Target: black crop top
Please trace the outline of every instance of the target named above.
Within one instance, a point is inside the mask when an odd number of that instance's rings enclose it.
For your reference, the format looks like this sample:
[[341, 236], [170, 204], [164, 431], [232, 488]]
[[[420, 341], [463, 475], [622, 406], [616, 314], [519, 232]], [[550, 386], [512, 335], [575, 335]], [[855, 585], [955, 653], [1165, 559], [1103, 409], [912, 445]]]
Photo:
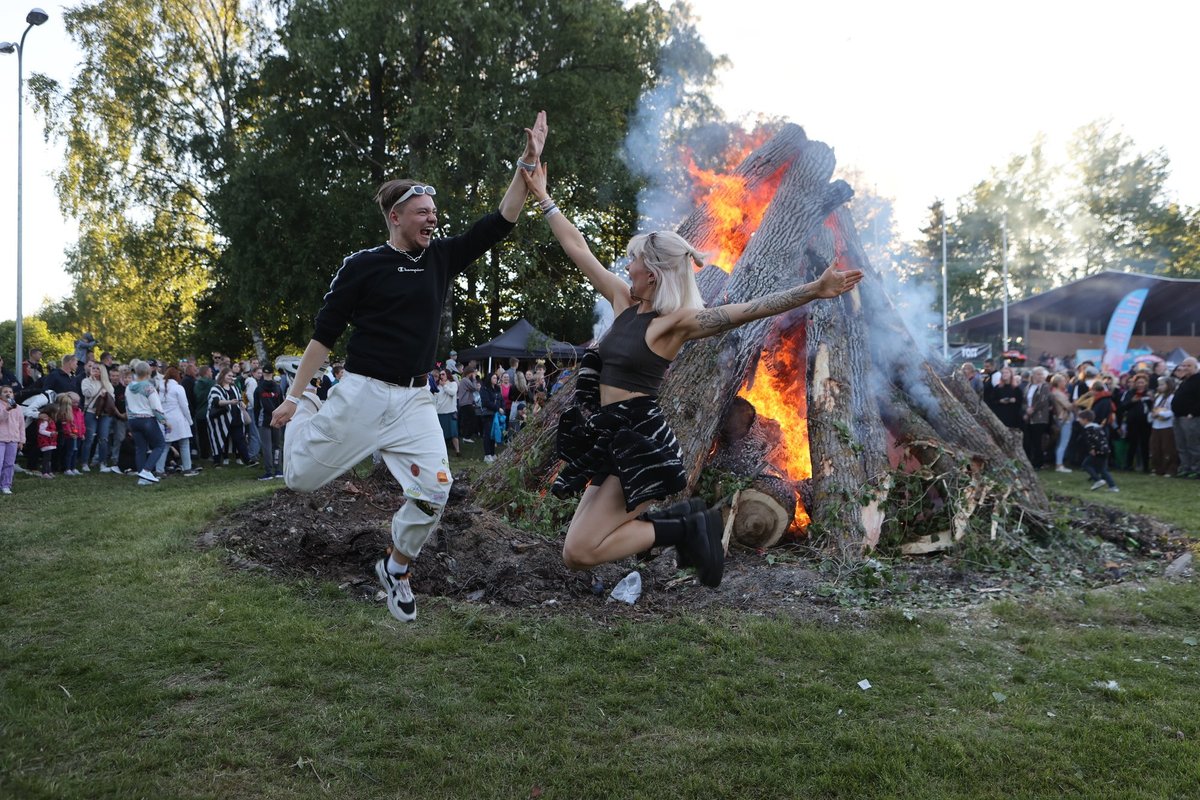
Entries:
[[600, 384], [656, 396], [666, 372], [671, 362], [652, 351], [646, 343], [646, 334], [649, 324], [659, 315], [655, 312], [637, 314], [637, 305], [631, 305], [615, 319], [609, 331], [599, 343], [598, 350], [602, 363], [600, 374]]

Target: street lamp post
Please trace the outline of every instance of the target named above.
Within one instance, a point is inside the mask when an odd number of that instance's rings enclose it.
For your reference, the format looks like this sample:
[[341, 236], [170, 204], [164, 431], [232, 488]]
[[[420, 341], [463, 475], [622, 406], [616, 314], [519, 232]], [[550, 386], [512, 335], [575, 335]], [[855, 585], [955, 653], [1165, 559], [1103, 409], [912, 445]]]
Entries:
[[14, 364], [19, 379], [23, 384], [23, 296], [22, 273], [23, 243], [23, 199], [22, 195], [23, 183], [23, 55], [26, 34], [35, 26], [39, 26], [48, 20], [48, 14], [40, 8], [32, 8], [25, 19], [28, 24], [22, 35], [19, 43], [6, 42], [0, 43], [0, 53], [16, 53], [18, 58], [18, 147], [17, 170], [17, 278], [16, 301], [16, 356]]

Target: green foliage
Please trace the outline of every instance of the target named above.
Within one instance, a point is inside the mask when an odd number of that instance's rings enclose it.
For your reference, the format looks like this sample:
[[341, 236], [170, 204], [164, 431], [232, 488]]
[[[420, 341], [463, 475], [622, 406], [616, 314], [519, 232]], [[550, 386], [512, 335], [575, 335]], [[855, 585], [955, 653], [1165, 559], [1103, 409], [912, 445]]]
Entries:
[[738, 474], [705, 466], [697, 480], [694, 496], [701, 497], [712, 503], [732, 495], [738, 491], [749, 487], [753, 482], [753, 477]]
[[517, 470], [510, 469], [508, 501], [501, 510], [504, 515], [515, 526], [550, 539], [554, 539], [564, 535], [577, 506], [577, 499], [561, 500], [548, 493], [535, 492], [524, 488], [523, 483]]
[[[33, 348], [40, 348], [43, 352], [43, 361], [58, 361], [64, 353], [74, 353], [75, 335], [51, 331], [46, 322], [39, 317], [24, 317], [22, 331], [23, 349], [22, 360], [27, 359], [29, 350]], [[0, 321], [0, 356], [3, 356], [5, 365], [15, 374], [20, 370], [20, 363], [13, 364], [16, 344], [16, 325], [15, 320]]]
[[[625, 8], [620, 2], [510, 0], [448, 12], [443, 6], [406, 8], [374, 0], [358, 0], [337, 4], [302, 0], [290, 4], [279, 30], [280, 47], [264, 60], [257, 81], [246, 89], [244, 102], [258, 110], [248, 146], [231, 163], [227, 180], [212, 198], [229, 244], [216, 266], [213, 296], [231, 300], [277, 338], [276, 346], [304, 344], [311, 329], [310, 321], [340, 257], [385, 236], [382, 217], [370, 198], [383, 180], [411, 176], [437, 186], [441, 230], [456, 233], [498, 205], [523, 142], [522, 130], [540, 108], [548, 111], [552, 132], [547, 148], [555, 195], [563, 208], [585, 208], [595, 217], [601, 258], [633, 227], [633, 182], [617, 156], [628, 113], [650, 77], [664, 29], [663, 12], [653, 3]], [[589, 338], [593, 297], [561, 255], [549, 256], [545, 231], [538, 225], [523, 224], [489, 257], [456, 282], [449, 339], [459, 345], [495, 336], [502, 323], [524, 316], [556, 338]]]
[[[547, 109], [553, 131], [547, 152], [559, 204], [579, 215], [602, 260], [615, 260], [635, 223], [635, 182], [619, 152], [638, 96], [654, 83], [680, 83], [684, 89], [675, 112], [680, 120], [712, 120], [707, 90], [718, 65], [696, 34], [686, 4], [664, 10], [653, 2], [508, 0], [483, 5], [407, 6], [376, 0], [296, 0], [272, 5], [278, 27], [258, 0], [225, 0], [197, 5], [179, 0], [115, 0], [82, 4], [65, 17], [85, 60], [68, 88], [38, 76], [30, 82], [48, 117], [48, 132], [67, 144], [67, 160], [57, 184], [64, 211], [80, 220], [81, 236], [68, 261], [75, 292], [58, 309], [71, 315], [63, 327], [98, 329], [123, 349], [147, 352], [213, 344], [237, 353], [259, 332], [271, 352], [297, 351], [307, 340], [319, 301], [342, 256], [381, 239], [385, 228], [370, 198], [382, 180], [410, 175], [438, 186], [442, 231], [456, 233], [498, 204], [535, 111]], [[525, 224], [472, 272], [456, 281], [444, 331], [445, 345], [481, 342], [521, 315], [559, 339], [590, 339], [594, 297], [540, 225]], [[674, 55], [671, 71], [658, 68], [664, 46]]]
[[1078, 130], [1069, 148], [1076, 186], [1073, 199], [1076, 206], [1069, 222], [1080, 239], [1083, 275], [1104, 269], [1129, 269], [1145, 272], [1161, 272], [1163, 265], [1158, 245], [1150, 231], [1160, 225], [1169, 205], [1166, 201], [1166, 183], [1169, 173], [1169, 160], [1164, 151], [1137, 152], [1134, 141], [1108, 121], [1096, 121]]
[[[1200, 209], [1182, 207], [1168, 200], [1169, 161], [1162, 150], [1140, 152], [1133, 140], [1106, 120], [1080, 127], [1069, 146], [1066, 163], [1053, 163], [1046, 155], [1044, 137], [1037, 137], [1028, 154], [1016, 155], [958, 199], [955, 211], [945, 222], [947, 245], [947, 279], [951, 319], [961, 319], [995, 306], [1003, 294], [1003, 238], [1007, 237], [1010, 296], [1019, 299], [1101, 270], [1138, 271], [1185, 277], [1200, 277]], [[903, 272], [926, 283], [940, 283], [942, 256], [942, 201], [930, 205], [930, 217], [912, 257], [904, 261]]]
[[72, 327], [91, 329], [125, 356], [180, 352], [192, 344], [198, 295], [208, 286], [210, 270], [221, 249], [219, 225], [212, 212], [209, 194], [220, 184], [249, 118], [236, 97], [266, 40], [261, 10], [253, 0], [227, 0], [198, 4], [177, 0], [108, 0], [81, 5], [64, 15], [67, 27], [84, 58], [69, 88], [43, 79], [33, 84], [34, 94], [47, 113], [47, 134], [61, 138], [67, 145], [65, 166], [56, 181], [62, 210], [80, 221], [80, 240], [69, 250], [67, 270], [74, 280], [73, 294], [62, 308], [73, 311]]

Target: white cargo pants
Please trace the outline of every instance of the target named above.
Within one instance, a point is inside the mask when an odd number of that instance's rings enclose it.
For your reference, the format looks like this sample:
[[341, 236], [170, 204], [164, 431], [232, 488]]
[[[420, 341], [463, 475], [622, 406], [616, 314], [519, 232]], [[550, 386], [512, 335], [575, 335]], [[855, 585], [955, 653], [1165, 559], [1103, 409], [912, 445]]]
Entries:
[[412, 388], [398, 386], [346, 371], [318, 412], [315, 403], [302, 399], [293, 418], [288, 422], [284, 439], [284, 476], [287, 487], [300, 492], [314, 491], [330, 482], [374, 452], [381, 451], [384, 463], [403, 489], [407, 500], [392, 518], [392, 539], [395, 550], [413, 560], [441, 518], [452, 482], [447, 453], [432, 394], [426, 386]]

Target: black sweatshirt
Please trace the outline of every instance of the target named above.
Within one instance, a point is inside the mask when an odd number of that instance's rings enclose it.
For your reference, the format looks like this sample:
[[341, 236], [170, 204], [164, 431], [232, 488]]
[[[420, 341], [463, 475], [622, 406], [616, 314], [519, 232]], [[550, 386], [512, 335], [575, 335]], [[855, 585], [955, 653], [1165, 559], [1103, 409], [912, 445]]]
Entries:
[[1200, 373], [1194, 373], [1179, 384], [1175, 391], [1172, 406], [1172, 411], [1176, 417], [1200, 416]]
[[333, 280], [316, 317], [313, 339], [331, 349], [348, 324], [353, 325], [345, 366], [348, 371], [393, 383], [405, 382], [430, 370], [435, 363], [440, 317], [453, 278], [507, 235], [516, 226], [496, 211], [481, 218], [464, 235], [435, 239], [415, 260], [387, 244], [358, 252], [346, 258]]

